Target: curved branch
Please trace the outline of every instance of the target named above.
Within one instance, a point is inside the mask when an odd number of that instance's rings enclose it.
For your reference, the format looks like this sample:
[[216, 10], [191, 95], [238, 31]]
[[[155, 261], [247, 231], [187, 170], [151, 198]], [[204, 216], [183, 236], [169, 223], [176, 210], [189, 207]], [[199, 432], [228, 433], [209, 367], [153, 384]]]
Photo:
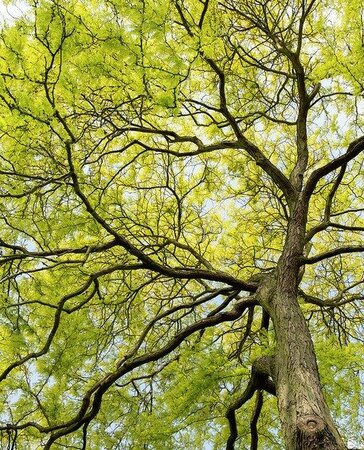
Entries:
[[[54, 314], [53, 325], [43, 346], [40, 350], [30, 353], [9, 365], [0, 375], [0, 382], [7, 378], [10, 372], [30, 360], [39, 358], [47, 353], [51, 346], [60, 325], [62, 313], [65, 312], [69, 314], [77, 310], [92, 298], [97, 292], [98, 287], [97, 283], [97, 279], [102, 276], [106, 275], [118, 270], [130, 270], [142, 268], [142, 264], [135, 264], [133, 265], [118, 265], [103, 269], [90, 275], [85, 283], [80, 287], [74, 291], [63, 296], [57, 306]], [[66, 309], [65, 305], [69, 300], [78, 296], [86, 292], [92, 284], [96, 283], [95, 287], [89, 295], [76, 307]]]
[[318, 255], [307, 258], [302, 258], [301, 261], [301, 265], [308, 264], [314, 264], [321, 261], [338, 255], [352, 253], [360, 252], [364, 252], [364, 246], [362, 245], [358, 245], [354, 246], [349, 246], [341, 247], [318, 254]]
[[93, 278], [90, 276], [88, 280], [77, 290], [69, 294], [65, 295], [59, 303], [54, 316], [52, 329], [49, 333], [45, 343], [41, 349], [37, 351], [32, 352], [9, 365], [0, 375], [0, 382], [4, 380], [14, 369], [22, 365], [28, 361], [32, 359], [36, 359], [47, 353], [49, 349], [58, 330], [61, 321], [61, 317], [63, 310], [64, 306], [68, 300], [77, 296], [85, 292], [91, 286], [93, 282]]
[[235, 412], [243, 406], [254, 394], [256, 390], [264, 390], [273, 395], [276, 395], [275, 385], [271, 378], [273, 359], [272, 357], [261, 357], [253, 363], [251, 374], [247, 387], [242, 394], [228, 409], [225, 416], [228, 420], [230, 429], [230, 434], [226, 446], [226, 450], [235, 450], [235, 442], [238, 436], [237, 426]]
[[364, 136], [361, 137], [353, 141], [348, 147], [347, 152], [343, 155], [333, 160], [321, 167], [313, 171], [310, 176], [308, 180], [304, 189], [304, 192], [306, 199], [309, 199], [313, 192], [317, 184], [321, 178], [327, 175], [338, 168], [345, 166], [348, 162], [352, 160], [361, 153], [364, 149]]
[[328, 198], [327, 198], [325, 207], [324, 216], [325, 221], [329, 221], [329, 220], [331, 216], [331, 209], [333, 200], [338, 189], [345, 174], [346, 168], [347, 168], [347, 164], [345, 163], [341, 168], [339, 173], [329, 193]]
[[9, 255], [5, 255], [1, 258], [0, 263], [10, 261], [10, 260], [30, 258], [44, 258], [54, 256], [61, 256], [67, 254], [83, 254], [88, 255], [92, 253], [97, 253], [102, 252], [111, 248], [118, 245], [117, 241], [114, 239], [110, 241], [103, 244], [87, 245], [82, 246], [84, 247], [68, 248], [64, 248], [46, 251], [36, 252], [38, 251], [30, 251], [25, 247], [17, 245], [9, 244], [4, 241], [0, 237], [0, 248], [5, 248], [20, 252], [21, 254], [17, 253]]
[[328, 228], [332, 228], [344, 231], [360, 232], [364, 232], [364, 227], [360, 226], [355, 226], [345, 225], [329, 221], [328, 222], [324, 222], [312, 228], [306, 235], [305, 240], [305, 244], [306, 244], [318, 233], [327, 229]]
[[263, 403], [263, 394], [262, 390], [258, 390], [256, 396], [256, 401], [255, 406], [251, 420], [250, 424], [251, 438], [251, 445], [250, 450], [258, 450], [258, 442], [259, 438], [257, 428], [257, 423], [262, 409]]
[[97, 223], [99, 223], [107, 232], [113, 236], [118, 244], [125, 249], [128, 253], [137, 258], [143, 263], [145, 268], [150, 270], [172, 278], [183, 279], [201, 279], [225, 283], [234, 287], [250, 292], [256, 292], [257, 285], [239, 279], [231, 275], [221, 271], [214, 271], [198, 269], [174, 268], [163, 265], [155, 261], [151, 257], [140, 250], [128, 240], [111, 227], [96, 211], [91, 204], [87, 196], [82, 192], [74, 166], [72, 157], [71, 142], [65, 142], [68, 161], [75, 194], [80, 198], [86, 209]]
[[325, 300], [315, 296], [310, 295], [306, 293], [301, 289], [298, 290], [299, 295], [301, 296], [306, 303], [313, 304], [318, 306], [322, 308], [332, 309], [337, 308], [346, 304], [354, 302], [358, 300], [363, 300], [363, 295], [359, 293], [346, 296], [346, 293], [357, 286], [363, 284], [364, 280], [361, 280], [351, 285], [344, 289], [337, 295], [333, 298]]
[[0, 427], [0, 430], [20, 430], [31, 427], [35, 428], [42, 433], [52, 433], [43, 450], [49, 450], [54, 442], [59, 438], [69, 434], [88, 424], [99, 412], [101, 405], [103, 396], [110, 387], [120, 378], [135, 369], [151, 362], [154, 362], [169, 354], [174, 350], [188, 337], [194, 333], [203, 329], [214, 326], [224, 322], [234, 321], [240, 317], [247, 308], [256, 303], [252, 296], [239, 302], [230, 310], [203, 319], [188, 326], [183, 330], [176, 334], [174, 338], [162, 348], [129, 361], [122, 360], [115, 371], [105, 375], [101, 380], [93, 385], [86, 393], [79, 411], [75, 417], [67, 422], [57, 425], [45, 427], [35, 422], [30, 422], [14, 425], [10, 424]]
[[[237, 303], [230, 311], [222, 312], [214, 316], [207, 317], [187, 327], [176, 335], [172, 340], [160, 349], [136, 358], [131, 361], [121, 361], [116, 370], [108, 374], [98, 382], [86, 393], [79, 411], [75, 417], [66, 423], [57, 426], [58, 431], [51, 435], [43, 450], [49, 450], [54, 442], [59, 438], [75, 431], [85, 424], [90, 422], [98, 413], [101, 407], [102, 399], [107, 390], [122, 376], [141, 366], [156, 361], [169, 354], [174, 350], [188, 337], [195, 332], [221, 323], [238, 319], [248, 307], [255, 303], [255, 300], [249, 298]], [[45, 428], [41, 431], [47, 432], [55, 430], [55, 426], [53, 429]]]
[[[296, 196], [295, 190], [289, 179], [285, 176], [283, 172], [266, 157], [260, 148], [245, 137], [240, 128], [236, 119], [234, 118], [229, 109], [226, 93], [226, 77], [225, 73], [213, 59], [209, 57], [200, 49], [199, 53], [201, 57], [210, 67], [214, 71], [218, 78], [218, 89], [220, 104], [218, 109], [227, 120], [235, 134], [242, 149], [243, 149], [253, 158], [257, 165], [264, 170], [284, 194], [288, 204], [291, 204]], [[175, 2], [175, 6], [181, 19], [183, 25], [189, 35], [193, 38], [194, 34], [182, 9], [178, 2]]]
[[203, 59], [207, 62], [217, 75], [219, 79], [220, 109], [230, 124], [235, 134], [242, 149], [243, 149], [251, 156], [258, 166], [262, 168], [284, 194], [288, 204], [292, 204], [292, 202], [296, 196], [295, 190], [289, 179], [283, 174], [277, 166], [276, 166], [267, 158], [259, 147], [247, 139], [242, 133], [238, 124], [228, 109], [225, 88], [226, 81], [225, 74], [213, 60], [202, 55]]

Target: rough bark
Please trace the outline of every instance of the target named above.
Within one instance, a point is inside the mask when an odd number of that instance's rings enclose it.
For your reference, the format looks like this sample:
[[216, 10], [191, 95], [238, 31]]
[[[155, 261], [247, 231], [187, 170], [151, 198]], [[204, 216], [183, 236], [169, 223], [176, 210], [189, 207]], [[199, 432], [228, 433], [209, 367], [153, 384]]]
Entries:
[[346, 449], [333, 423], [323, 397], [314, 350], [309, 331], [299, 306], [295, 298], [290, 297], [278, 289], [277, 293], [272, 302], [272, 317], [275, 328], [277, 340], [277, 351], [274, 377], [277, 389], [278, 406], [282, 423], [283, 434], [287, 450], [306, 450], [313, 449], [342, 450]]
[[286, 450], [312, 450], [316, 449], [331, 450], [347, 450], [333, 422], [323, 396], [314, 349], [309, 329], [297, 300], [297, 293], [299, 281], [299, 263], [303, 251], [306, 216], [305, 203], [298, 200], [288, 228], [286, 241], [282, 255], [277, 265], [277, 269], [261, 287], [259, 293], [261, 303], [268, 312], [272, 320], [276, 334], [277, 346], [273, 376], [276, 387], [278, 404]]

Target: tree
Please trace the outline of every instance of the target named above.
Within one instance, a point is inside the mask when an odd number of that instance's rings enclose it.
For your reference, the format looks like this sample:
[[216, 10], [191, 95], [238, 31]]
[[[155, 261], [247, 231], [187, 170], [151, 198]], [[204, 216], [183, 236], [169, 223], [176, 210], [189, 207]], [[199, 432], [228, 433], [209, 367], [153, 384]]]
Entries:
[[39, 0], [22, 5], [24, 15], [1, 28], [0, 88], [1, 306], [1, 447], [9, 449], [57, 448], [112, 449], [281, 448], [342, 450], [360, 443], [363, 309], [361, 255], [364, 250], [363, 109], [363, 2], [335, 2], [308, 0], [111, 0], [83, 2], [79, 0]]

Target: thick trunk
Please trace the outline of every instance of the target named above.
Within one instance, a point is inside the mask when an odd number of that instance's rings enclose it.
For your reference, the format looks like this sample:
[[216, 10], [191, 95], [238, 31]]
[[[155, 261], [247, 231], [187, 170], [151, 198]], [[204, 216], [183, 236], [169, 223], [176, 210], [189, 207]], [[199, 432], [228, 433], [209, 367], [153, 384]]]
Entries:
[[267, 281], [266, 286], [262, 286], [261, 293], [262, 304], [270, 315], [274, 325], [276, 335], [277, 345], [273, 377], [275, 382], [277, 395], [279, 412], [281, 420], [286, 450], [343, 450], [347, 449], [342, 440], [332, 420], [327, 406], [323, 397], [311, 335], [297, 300], [297, 290], [299, 282], [299, 262], [302, 255], [305, 226], [306, 209], [297, 207], [291, 220], [284, 249], [273, 278]]
[[279, 411], [282, 423], [283, 434], [287, 450], [308, 450], [312, 449], [339, 450], [346, 449], [333, 423], [323, 397], [313, 346], [308, 328], [296, 299], [289, 298], [278, 292], [272, 302], [271, 314], [275, 328], [277, 341], [277, 349], [274, 375], [276, 387]]

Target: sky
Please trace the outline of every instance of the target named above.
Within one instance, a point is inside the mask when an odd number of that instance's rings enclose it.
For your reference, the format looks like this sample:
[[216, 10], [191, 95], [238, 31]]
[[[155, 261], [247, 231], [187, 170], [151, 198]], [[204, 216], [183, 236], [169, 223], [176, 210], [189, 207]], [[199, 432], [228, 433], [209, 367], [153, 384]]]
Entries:
[[2, 0], [0, 0], [0, 25], [4, 23], [5, 21], [8, 22], [20, 16], [22, 12], [22, 5], [24, 11], [24, 2], [20, 1], [13, 1], [11, 5], [6, 6]]

